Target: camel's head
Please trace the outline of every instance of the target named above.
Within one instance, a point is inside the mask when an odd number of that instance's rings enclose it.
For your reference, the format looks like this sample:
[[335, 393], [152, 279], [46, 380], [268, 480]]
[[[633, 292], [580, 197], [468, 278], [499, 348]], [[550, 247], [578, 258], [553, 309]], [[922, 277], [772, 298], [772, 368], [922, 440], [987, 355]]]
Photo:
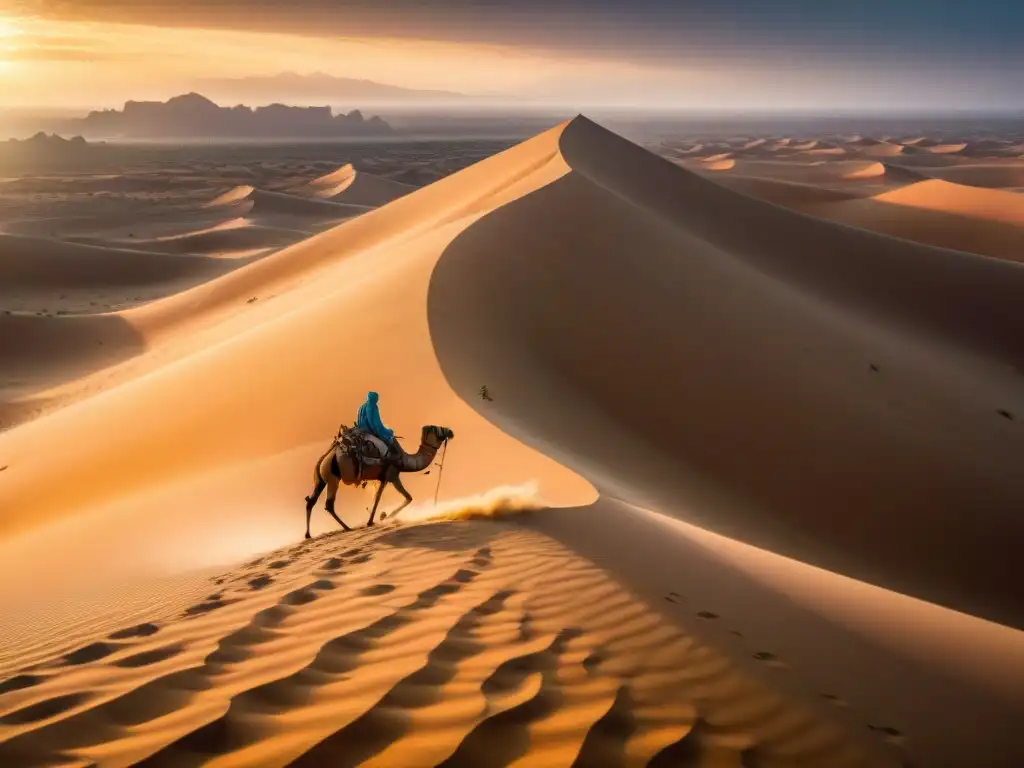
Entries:
[[422, 440], [423, 442], [434, 447], [440, 446], [444, 441], [454, 438], [454, 431], [445, 427], [431, 425], [423, 427]]

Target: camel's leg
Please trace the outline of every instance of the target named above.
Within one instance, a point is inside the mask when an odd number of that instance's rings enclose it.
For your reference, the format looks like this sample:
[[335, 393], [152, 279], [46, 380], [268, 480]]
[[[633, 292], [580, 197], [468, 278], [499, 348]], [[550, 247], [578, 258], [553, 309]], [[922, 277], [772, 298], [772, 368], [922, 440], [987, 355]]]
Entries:
[[344, 531], [352, 530], [335, 514], [334, 504], [339, 482], [339, 478], [332, 473], [328, 476], [327, 483], [327, 497], [325, 501], [325, 510], [337, 521]]
[[[394, 476], [390, 481], [395, 488], [405, 497], [405, 501], [389, 514], [392, 518], [413, 501], [413, 498], [401, 482], [400, 475], [396, 472]], [[381, 513], [381, 519], [383, 520], [387, 517], [387, 513]]]
[[311, 494], [305, 498], [306, 506], [306, 529], [305, 538], [311, 538], [310, 531], [310, 520], [313, 507], [327, 484], [324, 480], [318, 466], [315, 472], [315, 486]]
[[367, 525], [369, 527], [373, 527], [375, 514], [385, 487], [391, 480], [388, 473], [384, 473], [379, 480], [379, 486], [377, 490]]

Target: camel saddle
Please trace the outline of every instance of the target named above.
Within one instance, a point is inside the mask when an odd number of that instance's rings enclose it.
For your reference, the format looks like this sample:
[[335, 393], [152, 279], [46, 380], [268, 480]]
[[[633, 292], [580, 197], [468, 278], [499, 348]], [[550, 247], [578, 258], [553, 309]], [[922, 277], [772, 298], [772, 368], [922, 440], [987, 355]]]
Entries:
[[382, 440], [375, 435], [358, 428], [341, 425], [336, 440], [344, 453], [351, 457], [356, 467], [357, 478], [356, 483], [366, 480], [377, 479], [383, 466], [394, 451]]

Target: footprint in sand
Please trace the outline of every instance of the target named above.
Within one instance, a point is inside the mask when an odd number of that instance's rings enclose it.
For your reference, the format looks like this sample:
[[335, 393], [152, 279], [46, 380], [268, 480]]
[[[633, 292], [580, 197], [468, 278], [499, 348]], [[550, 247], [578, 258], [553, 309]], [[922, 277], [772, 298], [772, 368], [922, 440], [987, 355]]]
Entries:
[[479, 574], [475, 571], [464, 569], [459, 569], [452, 578], [456, 582], [463, 584], [469, 583], [475, 579]]
[[583, 660], [582, 665], [587, 672], [593, 674], [597, 669], [607, 658], [606, 651], [602, 648], [598, 648], [593, 651]]
[[336, 570], [340, 568], [343, 563], [342, 559], [336, 558], [329, 558], [321, 567], [322, 569], [327, 570]]
[[868, 728], [873, 731], [883, 734], [886, 741], [893, 744], [902, 745], [904, 741], [904, 736], [900, 730], [891, 727], [868, 724]]
[[289, 560], [281, 560], [270, 563], [267, 568], [276, 569], [281, 569], [286, 567], [293, 561]]
[[756, 660], [763, 662], [769, 666], [780, 668], [784, 668], [787, 666], [774, 654], [767, 651], [761, 651], [753, 654], [752, 657]]
[[246, 582], [251, 590], [259, 590], [264, 588], [273, 582], [273, 578], [266, 574], [262, 574]]
[[198, 604], [191, 607], [186, 610], [183, 615], [185, 617], [193, 617], [207, 613], [229, 604], [236, 602], [238, 600], [227, 600], [219, 599], [217, 600], [209, 601]]
[[120, 647], [120, 645], [102, 642], [95, 642], [71, 652], [64, 656], [62, 660], [64, 664], [71, 665], [79, 665], [89, 663], [103, 658], [117, 651]]
[[73, 709], [93, 696], [89, 693], [78, 692], [63, 695], [35, 703], [26, 707], [9, 713], [0, 719], [0, 724], [7, 725], [23, 725], [46, 720]]
[[45, 678], [40, 676], [24, 674], [19, 674], [0, 683], [0, 695], [19, 690], [23, 690], [37, 685], [42, 682]]
[[123, 668], [139, 668], [155, 664], [173, 657], [181, 653], [185, 647], [180, 644], [176, 644], [143, 652], [129, 656], [114, 662], [112, 665]]
[[117, 631], [109, 635], [108, 638], [116, 640], [151, 636], [159, 631], [159, 626], [151, 623], [144, 623], [138, 625]]
[[345, 552], [341, 554], [341, 557], [350, 557], [359, 554], [362, 550], [361, 546], [356, 548], [350, 549]]
[[358, 594], [365, 596], [377, 596], [387, 594], [395, 590], [395, 586], [388, 584], [377, 584], [365, 588]]
[[325, 591], [334, 589], [335, 585], [333, 582], [327, 579], [319, 579], [310, 585], [310, 589]]
[[699, 618], [710, 620], [719, 618], [718, 614], [712, 612], [706, 611], [701, 611], [696, 614]]
[[833, 694], [823, 693], [820, 694], [821, 698], [827, 701], [836, 706], [843, 707], [849, 707], [849, 703], [840, 697]]
[[367, 562], [372, 558], [372, 554], [368, 553], [354, 558], [351, 561], [352, 564], [362, 564]]
[[671, 603], [677, 604], [685, 600], [685, 597], [676, 592], [670, 592], [669, 594], [664, 596], [664, 600], [665, 600]]
[[480, 567], [486, 567], [490, 565], [492, 561], [491, 548], [489, 547], [483, 547], [476, 552], [473, 560], [471, 560], [471, 564]]
[[309, 585], [289, 593], [282, 598], [280, 602], [285, 605], [299, 606], [311, 603], [320, 597]]

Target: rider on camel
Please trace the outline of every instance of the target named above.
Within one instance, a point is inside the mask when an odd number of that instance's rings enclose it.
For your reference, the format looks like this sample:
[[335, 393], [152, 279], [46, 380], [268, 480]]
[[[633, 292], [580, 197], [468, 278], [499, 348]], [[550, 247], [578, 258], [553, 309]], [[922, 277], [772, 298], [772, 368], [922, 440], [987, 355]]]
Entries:
[[379, 438], [391, 449], [401, 454], [402, 450], [394, 436], [393, 430], [387, 428], [382, 422], [378, 406], [378, 392], [370, 391], [367, 395], [366, 401], [359, 407], [355, 427]]

